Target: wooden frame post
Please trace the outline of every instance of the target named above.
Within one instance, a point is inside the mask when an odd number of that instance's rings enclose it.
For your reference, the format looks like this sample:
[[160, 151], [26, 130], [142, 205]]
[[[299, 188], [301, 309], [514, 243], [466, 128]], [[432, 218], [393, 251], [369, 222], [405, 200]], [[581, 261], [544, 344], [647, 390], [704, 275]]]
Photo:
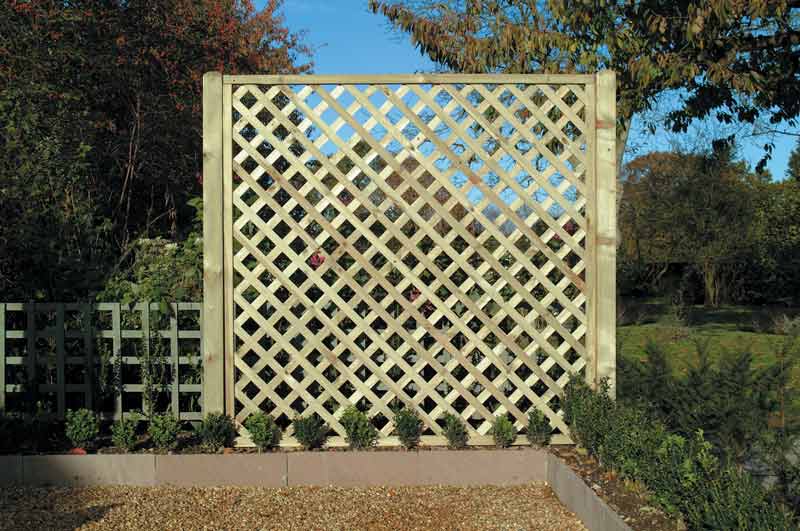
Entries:
[[6, 320], [5, 315], [5, 304], [0, 302], [0, 411], [5, 411], [6, 393], [6, 383], [5, 378], [6, 366], [5, 359], [6, 355], [5, 351], [6, 337], [5, 324]]
[[203, 270], [202, 352], [203, 356], [203, 414], [224, 411], [224, 313], [223, 236], [223, 80], [220, 72], [208, 72], [203, 77]]
[[596, 229], [595, 267], [596, 275], [595, 297], [596, 329], [594, 334], [595, 352], [595, 371], [596, 381], [600, 382], [604, 378], [608, 378], [611, 396], [615, 397], [616, 381], [616, 243], [617, 239], [616, 210], [617, 163], [616, 158], [616, 77], [613, 71], [606, 70], [597, 74], [596, 87], [596, 155], [595, 159]]

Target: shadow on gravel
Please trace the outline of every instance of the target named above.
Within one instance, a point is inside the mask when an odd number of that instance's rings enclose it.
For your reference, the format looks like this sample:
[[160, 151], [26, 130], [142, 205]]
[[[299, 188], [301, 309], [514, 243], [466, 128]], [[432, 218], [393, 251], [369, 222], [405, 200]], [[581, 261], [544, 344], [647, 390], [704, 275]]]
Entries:
[[48, 488], [25, 488], [12, 487], [0, 489], [0, 530], [73, 530], [90, 523], [102, 520], [107, 512], [119, 504], [95, 504], [88, 506], [88, 497], [84, 496], [82, 489]]

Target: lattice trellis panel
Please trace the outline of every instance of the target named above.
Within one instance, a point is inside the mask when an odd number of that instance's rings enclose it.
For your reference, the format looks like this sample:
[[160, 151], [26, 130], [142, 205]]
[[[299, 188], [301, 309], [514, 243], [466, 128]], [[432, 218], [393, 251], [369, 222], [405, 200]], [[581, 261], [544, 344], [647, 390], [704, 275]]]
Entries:
[[351, 403], [368, 412], [386, 441], [393, 442], [392, 408], [401, 404], [416, 408], [424, 423], [427, 442], [442, 442], [442, 417], [449, 412], [467, 421], [473, 443], [487, 442], [494, 417], [507, 414], [523, 434], [531, 407], [545, 412], [556, 433], [567, 433], [558, 402], [571, 373], [594, 372], [591, 295], [595, 154], [595, 76], [575, 76], [545, 83], [434, 76], [423, 81], [331, 83], [274, 78], [225, 77], [223, 111], [225, 236], [226, 338], [231, 362], [227, 407], [240, 423], [259, 409], [273, 414], [291, 432], [291, 418], [317, 412], [339, 437], [345, 433], [337, 417]]

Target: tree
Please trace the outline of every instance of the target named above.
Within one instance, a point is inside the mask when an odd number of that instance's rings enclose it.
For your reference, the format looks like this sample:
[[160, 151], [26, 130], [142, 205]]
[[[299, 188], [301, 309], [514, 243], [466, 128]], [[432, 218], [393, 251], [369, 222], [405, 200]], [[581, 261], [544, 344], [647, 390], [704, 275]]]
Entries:
[[785, 180], [781, 182], [767, 182], [759, 184], [756, 195], [757, 203], [755, 216], [751, 223], [757, 232], [752, 256], [748, 260], [750, 273], [747, 284], [750, 291], [748, 299], [759, 302], [796, 304], [800, 295], [800, 181], [792, 180]]
[[795, 181], [800, 182], [800, 140], [798, 140], [797, 144], [791, 153], [788, 161], [788, 165], [786, 177]]
[[683, 2], [664, 0], [613, 1], [555, 0], [369, 0], [370, 9], [387, 17], [394, 27], [410, 34], [414, 44], [434, 61], [452, 70], [474, 73], [493, 72], [525, 73], [592, 72], [605, 67], [617, 71], [618, 95], [617, 161], [620, 166], [633, 115], [652, 106], [657, 96], [669, 89], [683, 89], [687, 94], [680, 109], [670, 115], [670, 123], [677, 129], [685, 129], [693, 118], [701, 118], [713, 113], [723, 121], [740, 120], [751, 123], [764, 114], [775, 124], [787, 119], [793, 126], [800, 110], [800, 3], [796, 0], [691, 0]]
[[623, 181], [626, 202], [620, 207], [621, 260], [643, 263], [691, 263], [702, 275], [706, 304], [716, 306], [727, 296], [732, 296], [744, 262], [743, 255], [753, 247], [756, 237], [756, 226], [752, 223], [756, 210], [757, 178], [749, 174], [744, 164], [733, 160], [729, 150], [722, 148], [708, 155], [669, 153], [653, 153], [637, 158], [626, 166]]
[[[14, 0], [0, 4], [0, 109], [5, 133], [0, 143], [0, 211], [16, 215], [14, 225], [0, 224], [0, 291], [11, 297], [73, 299], [101, 289], [105, 278], [131, 263], [140, 238], [183, 239], [191, 229], [195, 211], [187, 203], [201, 191], [201, 83], [205, 71], [223, 70], [227, 73], [302, 73], [312, 66], [299, 60], [310, 52], [299, 35], [286, 30], [279, 12], [283, 0], [268, 0], [260, 11], [248, 0]], [[44, 270], [52, 281], [38, 293]], [[62, 264], [74, 264], [76, 273], [64, 275]], [[94, 275], [80, 277], [80, 269], [92, 269]]]

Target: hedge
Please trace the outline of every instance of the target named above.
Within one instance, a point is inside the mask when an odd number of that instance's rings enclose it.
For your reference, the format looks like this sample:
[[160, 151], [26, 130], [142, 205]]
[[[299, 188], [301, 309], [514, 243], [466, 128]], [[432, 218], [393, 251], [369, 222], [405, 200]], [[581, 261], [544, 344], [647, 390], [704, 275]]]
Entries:
[[644, 408], [618, 403], [609, 397], [607, 384], [603, 383], [598, 391], [591, 390], [583, 380], [574, 377], [566, 387], [563, 409], [573, 440], [597, 458], [603, 467], [614, 471], [623, 479], [640, 482], [650, 491], [655, 502], [670, 514], [682, 517], [689, 531], [700, 530], [797, 530], [795, 518], [769, 497], [769, 492], [746, 472], [720, 462], [713, 452], [712, 446], [699, 431], [690, 439], [670, 433], [658, 419]]

